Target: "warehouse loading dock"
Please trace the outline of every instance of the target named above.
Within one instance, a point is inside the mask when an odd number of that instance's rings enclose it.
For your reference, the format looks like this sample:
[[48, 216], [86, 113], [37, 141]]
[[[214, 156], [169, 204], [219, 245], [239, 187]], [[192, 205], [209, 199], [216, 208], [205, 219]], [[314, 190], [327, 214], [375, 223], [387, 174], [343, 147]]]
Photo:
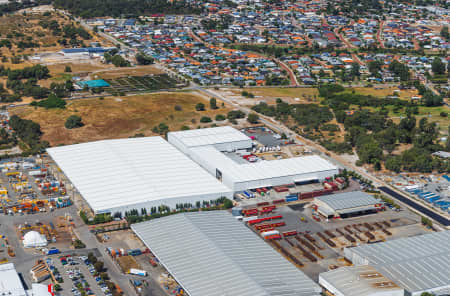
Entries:
[[357, 192], [352, 192], [329, 195], [321, 196], [315, 198], [313, 204], [313, 209], [315, 210], [326, 219], [336, 219], [340, 218], [343, 219], [376, 213], [384, 209], [383, 203], [379, 200], [364, 192], [356, 191]]

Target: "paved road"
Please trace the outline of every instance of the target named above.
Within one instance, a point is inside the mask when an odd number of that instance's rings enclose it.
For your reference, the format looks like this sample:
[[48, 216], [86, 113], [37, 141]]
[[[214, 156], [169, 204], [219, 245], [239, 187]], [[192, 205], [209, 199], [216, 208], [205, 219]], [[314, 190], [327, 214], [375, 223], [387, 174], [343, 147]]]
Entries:
[[450, 220], [436, 212], [423, 206], [417, 202], [408, 197], [397, 192], [385, 186], [379, 186], [378, 189], [398, 200], [404, 203], [412, 208], [429, 217], [436, 221], [445, 226], [450, 226]]

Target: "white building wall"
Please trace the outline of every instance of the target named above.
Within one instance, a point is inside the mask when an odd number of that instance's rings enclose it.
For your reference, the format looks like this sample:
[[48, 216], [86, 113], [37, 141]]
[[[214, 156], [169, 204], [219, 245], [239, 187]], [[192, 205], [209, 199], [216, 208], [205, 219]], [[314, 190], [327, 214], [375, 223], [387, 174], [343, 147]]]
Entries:
[[[140, 213], [142, 208], [145, 208], [149, 214], [152, 207], [156, 207], [164, 205], [170, 207], [171, 209], [175, 209], [177, 204], [190, 203], [195, 206], [196, 202], [199, 201], [201, 202], [206, 201], [215, 200], [222, 197], [226, 197], [229, 199], [233, 199], [233, 195], [231, 191], [227, 192], [216, 194], [205, 195], [199, 196], [194, 196], [179, 198], [172, 198], [164, 199], [156, 201], [152, 201], [131, 205], [116, 208], [112, 207], [104, 213], [110, 213], [113, 215], [118, 212], [122, 213], [123, 216], [127, 210], [128, 211], [136, 209]], [[103, 212], [95, 212], [95, 214], [100, 214]]]
[[319, 274], [319, 285], [320, 285], [335, 296], [345, 296], [344, 294], [339, 291], [339, 290], [326, 280]]
[[214, 147], [220, 151], [228, 151], [230, 152], [242, 149], [247, 149], [252, 148], [252, 140], [242, 140], [244, 141], [239, 141], [224, 143], [219, 143], [214, 145]]
[[353, 252], [351, 248], [344, 248], [344, 257], [348, 260], [349, 260], [356, 266], [364, 265], [368, 265], [369, 264], [368, 260], [363, 257], [360, 256], [354, 252]]
[[273, 178], [254, 180], [243, 182], [233, 182], [232, 188], [234, 192], [241, 191], [249, 189], [254, 189], [263, 187], [284, 185], [293, 183], [297, 180], [302, 179], [316, 179], [322, 182], [327, 177], [333, 176], [338, 173], [338, 169], [328, 171], [311, 173], [307, 174], [301, 174], [286, 176], [282, 176]]

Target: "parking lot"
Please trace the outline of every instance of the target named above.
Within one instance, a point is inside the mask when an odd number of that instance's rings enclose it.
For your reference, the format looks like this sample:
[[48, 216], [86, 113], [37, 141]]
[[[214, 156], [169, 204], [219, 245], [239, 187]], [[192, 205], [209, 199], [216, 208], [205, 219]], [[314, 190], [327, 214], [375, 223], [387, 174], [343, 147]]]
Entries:
[[391, 184], [414, 198], [421, 203], [442, 214], [444, 214], [450, 217], [450, 177], [446, 175], [431, 175], [409, 174], [401, 174], [393, 176], [385, 177]]
[[[60, 284], [63, 290], [63, 295], [73, 295], [80, 296], [83, 289], [88, 295], [111, 295], [106, 288], [106, 286], [100, 276], [94, 277], [95, 269], [87, 260], [87, 253], [83, 255], [79, 254], [74, 256], [70, 255], [62, 256], [55, 256], [47, 259], [49, 266], [52, 266], [59, 271], [59, 276], [64, 280]], [[97, 255], [101, 255], [98, 252]]]

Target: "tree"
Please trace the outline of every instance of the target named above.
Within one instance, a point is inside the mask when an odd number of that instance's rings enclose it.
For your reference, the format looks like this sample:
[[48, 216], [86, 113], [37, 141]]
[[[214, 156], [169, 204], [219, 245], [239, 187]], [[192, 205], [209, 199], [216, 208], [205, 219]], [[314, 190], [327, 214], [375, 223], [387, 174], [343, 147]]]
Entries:
[[247, 121], [250, 123], [255, 124], [259, 122], [259, 116], [255, 113], [250, 113], [247, 117]]
[[354, 62], [353, 64], [352, 62], [351, 75], [353, 77], [359, 77], [360, 75], [360, 65], [358, 63]]
[[97, 257], [91, 252], [89, 253], [88, 254], [88, 260], [91, 264], [95, 264], [97, 261]]
[[154, 61], [153, 57], [149, 56], [140, 52], [137, 54], [136, 55], [136, 60], [139, 65], [149, 65], [154, 63]]
[[445, 74], [445, 65], [439, 57], [435, 57], [432, 63], [432, 72], [436, 75], [440, 75]]
[[104, 268], [104, 263], [101, 261], [97, 261], [94, 265], [95, 270], [98, 272], [102, 272]]
[[223, 204], [225, 209], [229, 209], [233, 207], [233, 204], [231, 200], [227, 199], [225, 199]]
[[204, 104], [200, 102], [201, 103], [197, 103], [195, 107], [196, 111], [205, 111], [205, 106]]
[[374, 75], [375, 75], [380, 71], [383, 64], [381, 61], [379, 61], [375, 60], [368, 63], [368, 68], [371, 74]]
[[217, 102], [215, 98], [211, 98], [210, 101], [210, 108], [213, 110], [218, 108], [217, 106]]
[[441, 36], [442, 37], [447, 40], [450, 39], [450, 35], [448, 26], [444, 26], [441, 30], [440, 34]]
[[65, 127], [68, 129], [78, 128], [84, 126], [84, 124], [81, 117], [76, 115], [72, 115], [68, 117], [65, 123]]

